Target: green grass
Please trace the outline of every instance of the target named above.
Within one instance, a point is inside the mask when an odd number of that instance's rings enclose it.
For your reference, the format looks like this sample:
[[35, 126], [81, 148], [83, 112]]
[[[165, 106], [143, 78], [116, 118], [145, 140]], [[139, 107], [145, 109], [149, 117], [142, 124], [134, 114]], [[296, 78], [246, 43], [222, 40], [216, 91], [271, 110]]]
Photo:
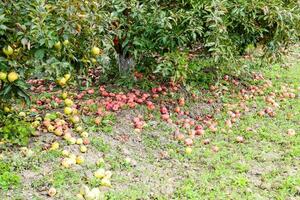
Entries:
[[13, 188], [19, 186], [21, 182], [20, 177], [19, 175], [13, 172], [10, 172], [7, 171], [3, 172], [0, 176], [0, 188], [4, 190], [6, 190], [10, 188]]
[[93, 137], [91, 140], [91, 145], [98, 151], [105, 153], [109, 152], [111, 147], [110, 146], [109, 144], [105, 143], [103, 139], [100, 137]]

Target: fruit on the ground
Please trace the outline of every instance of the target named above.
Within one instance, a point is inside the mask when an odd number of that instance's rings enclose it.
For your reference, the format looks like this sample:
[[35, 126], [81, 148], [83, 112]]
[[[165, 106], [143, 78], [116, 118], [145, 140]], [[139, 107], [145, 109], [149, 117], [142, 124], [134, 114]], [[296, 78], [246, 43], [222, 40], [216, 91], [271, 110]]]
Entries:
[[78, 114], [78, 110], [75, 108], [73, 108], [73, 114], [76, 115]]
[[190, 138], [186, 138], [184, 142], [185, 144], [185, 145], [189, 146], [193, 145], [193, 140]]
[[68, 139], [69, 141], [71, 137], [72, 139], [72, 134], [70, 132], [66, 132], [63, 137], [64, 139], [68, 141]]
[[94, 94], [94, 89], [90, 89], [86, 92], [88, 92], [88, 94]]
[[68, 105], [68, 107], [73, 105], [73, 101], [70, 99], [65, 99], [64, 102], [67, 107]]
[[54, 142], [54, 144], [53, 142], [50, 149], [53, 150], [57, 150], [59, 147], [59, 143], [58, 142]]
[[63, 132], [62, 128], [56, 128], [54, 132], [55, 135], [60, 136], [64, 133]]
[[100, 192], [99, 188], [93, 188], [87, 196], [86, 198], [88, 199], [89, 194], [90, 195], [94, 198], [92, 199], [99, 199], [100, 196]]
[[7, 73], [5, 72], [0, 72], [0, 80], [5, 81], [7, 77]]
[[65, 107], [64, 109], [64, 113], [67, 115], [71, 115], [73, 111], [74, 110], [70, 107]]
[[110, 179], [106, 178], [104, 178], [102, 179], [100, 184], [102, 185], [100, 186], [111, 187], [111, 183]]
[[31, 123], [32, 127], [37, 128], [40, 124], [40, 122], [39, 121], [35, 121]]
[[9, 73], [7, 77], [8, 81], [12, 83], [13, 82], [17, 80], [18, 80], [19, 76], [18, 73], [17, 73], [13, 71]]
[[218, 152], [219, 151], [219, 147], [215, 146], [212, 146], [212, 151], [214, 152]]
[[81, 195], [85, 195], [90, 192], [90, 188], [89, 190], [88, 186], [84, 185], [82, 185], [80, 189], [80, 193]]
[[77, 195], [76, 193], [76, 198], [79, 200], [85, 200], [85, 198], [82, 194], [78, 193]]
[[93, 56], [97, 56], [100, 55], [100, 49], [97, 47], [93, 47], [91, 51], [91, 52]]
[[101, 121], [102, 121], [101, 117], [96, 117], [95, 120], [94, 120], [96, 125], [100, 125]]
[[26, 113], [25, 112], [21, 112], [17, 115], [20, 117], [26, 117]]
[[83, 130], [84, 129], [80, 126], [77, 126], [75, 129], [76, 132], [81, 133]]
[[87, 147], [83, 145], [80, 146], [80, 151], [83, 153], [87, 152]]
[[186, 147], [185, 151], [187, 155], [188, 154], [191, 154], [192, 152], [192, 148], [190, 147]]
[[184, 106], [185, 102], [185, 99], [183, 97], [178, 100], [178, 104], [181, 106]]
[[79, 138], [76, 140], [76, 144], [80, 145], [83, 144], [83, 139], [81, 138]]
[[82, 138], [86, 138], [90, 135], [88, 133], [84, 131], [85, 132], [83, 132], [80, 134]]
[[72, 138], [69, 138], [68, 142], [72, 145], [76, 143], [76, 138], [74, 137], [70, 137]]
[[53, 187], [51, 187], [48, 191], [48, 195], [51, 197], [55, 196], [57, 192], [55, 188]]
[[74, 124], [76, 124], [80, 122], [80, 120], [79, 116], [75, 115], [76, 116], [72, 116], [70, 119], [70, 121]]
[[289, 136], [293, 136], [297, 134], [296, 133], [294, 129], [288, 129], [287, 133], [288, 133]]
[[53, 132], [54, 132], [55, 127], [53, 125], [49, 125], [47, 128], [48, 131], [52, 133]]
[[86, 145], [90, 144], [90, 140], [87, 138], [83, 138], [83, 144]]
[[69, 151], [65, 150], [63, 150], [62, 153], [63, 156], [69, 156], [70, 155]]
[[3, 48], [3, 53], [7, 56], [9, 56], [13, 54], [13, 50], [11, 46], [7, 45], [9, 46]]
[[65, 99], [68, 97], [68, 93], [67, 92], [63, 92], [62, 94], [62, 98]]
[[64, 158], [62, 161], [62, 166], [66, 168], [69, 168], [73, 163], [72, 159], [68, 158]]
[[110, 171], [105, 171], [105, 178], [111, 178], [112, 174], [112, 172]]
[[210, 140], [208, 139], [204, 139], [203, 142], [204, 145], [206, 145], [210, 143]]
[[237, 142], [242, 143], [244, 142], [244, 137], [242, 136], [237, 136], [236, 139]]
[[76, 158], [76, 162], [77, 164], [81, 164], [85, 162], [83, 161], [85, 161], [83, 156], [77, 156]]
[[105, 177], [105, 169], [102, 168], [98, 169], [98, 170], [94, 172], [94, 176], [97, 178], [101, 179]]
[[67, 80], [63, 77], [63, 78], [58, 79], [57, 82], [61, 87], [62, 85], [62, 87], [66, 85]]
[[101, 192], [100, 192], [99, 188], [93, 188], [93, 189], [86, 193], [84, 197], [85, 197], [86, 200], [100, 200], [101, 196]]

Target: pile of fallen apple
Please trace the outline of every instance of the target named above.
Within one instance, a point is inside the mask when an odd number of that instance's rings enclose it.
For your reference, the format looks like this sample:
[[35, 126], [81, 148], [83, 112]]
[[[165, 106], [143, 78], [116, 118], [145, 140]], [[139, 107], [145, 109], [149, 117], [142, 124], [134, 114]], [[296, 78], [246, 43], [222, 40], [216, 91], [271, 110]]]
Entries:
[[[253, 74], [255, 80], [264, 82], [259, 86], [254, 86], [244, 87], [235, 93], [229, 93], [228, 85], [233, 84], [235, 87], [240, 85], [238, 80], [232, 79], [228, 76], [223, 77], [224, 85], [218, 86], [211, 86], [210, 89], [213, 98], [205, 99], [207, 104], [219, 103], [218, 98], [227, 93], [240, 99], [240, 102], [235, 104], [224, 104], [220, 107], [216, 107], [213, 111], [214, 114], [199, 115], [192, 113], [186, 109], [186, 97], [181, 96], [174, 100], [174, 96], [179, 93], [180, 86], [171, 82], [167, 86], [163, 85], [153, 88], [149, 92], [145, 92], [135, 89], [132, 90], [127, 93], [120, 92], [116, 93], [108, 91], [106, 87], [101, 84], [96, 91], [93, 87], [77, 93], [63, 91], [59, 93], [53, 93], [51, 99], [48, 98], [36, 100], [36, 105], [32, 107], [31, 112], [38, 112], [42, 108], [45, 113], [44, 117], [36, 117], [31, 125], [37, 129], [36, 136], [43, 132], [48, 132], [60, 137], [70, 145], [77, 145], [81, 154], [77, 155], [66, 150], [62, 150], [63, 157], [61, 163], [62, 167], [69, 168], [75, 165], [80, 165], [85, 162], [84, 155], [88, 150], [89, 140], [89, 135], [85, 128], [81, 119], [82, 115], [86, 115], [93, 116], [95, 125], [99, 125], [106, 114], [110, 112], [119, 112], [126, 109], [132, 109], [138, 106], [145, 106], [147, 109], [147, 117], [139, 115], [132, 119], [134, 129], [138, 135], [148, 125], [147, 121], [153, 119], [155, 113], [159, 113], [160, 117], [164, 123], [170, 124], [175, 130], [170, 136], [177, 140], [185, 145], [185, 154], [192, 154], [192, 148], [197, 138], [202, 139], [202, 144], [207, 145], [211, 143], [210, 138], [205, 138], [207, 132], [213, 133], [219, 131], [226, 133], [231, 131], [231, 128], [235, 126], [242, 116], [252, 111], [246, 101], [253, 99], [258, 96], [266, 96], [265, 101], [268, 106], [264, 109], [256, 112], [261, 116], [276, 117], [276, 111], [280, 106], [280, 102], [292, 98], [296, 98], [296, 89], [289, 87], [288, 85], [282, 86], [281, 91], [271, 92], [267, 92], [272, 85], [272, 81], [264, 80], [263, 76], [259, 74]], [[94, 172], [94, 176], [99, 180], [99, 186], [103, 186], [110, 187], [112, 172], [103, 168], [98, 165], [99, 169]], [[82, 199], [101, 199], [103, 196], [98, 187], [90, 189], [84, 185], [77, 196]], [[55, 84], [50, 84], [48, 89], [44, 86], [45, 82], [42, 80], [29, 80], [33, 85], [32, 87], [41, 91], [52, 91]], [[226, 111], [228, 118], [223, 122], [217, 120], [214, 115]], [[57, 82], [60, 86], [64, 87], [70, 78], [67, 73], [64, 77], [60, 78]], [[45, 148], [55, 150], [60, 148], [59, 142], [55, 142]], [[244, 143], [245, 139], [242, 135], [238, 135], [234, 141], [238, 143]], [[296, 133], [294, 129], [289, 129], [286, 134], [293, 137]], [[56, 193], [55, 187], [49, 190], [49, 196], [54, 196]], [[218, 152], [220, 147], [213, 145], [211, 148], [213, 152]], [[190, 100], [198, 100], [197, 94], [192, 94]], [[219, 130], [219, 124], [224, 123], [226, 127]], [[25, 112], [20, 112], [19, 116], [26, 116]], [[93, 111], [90, 106], [96, 106], [97, 110]], [[248, 127], [246, 131], [253, 131], [252, 127]], [[55, 113], [48, 110], [59, 109]], [[101, 158], [100, 163], [105, 161]], [[93, 94], [94, 98], [90, 98]]]

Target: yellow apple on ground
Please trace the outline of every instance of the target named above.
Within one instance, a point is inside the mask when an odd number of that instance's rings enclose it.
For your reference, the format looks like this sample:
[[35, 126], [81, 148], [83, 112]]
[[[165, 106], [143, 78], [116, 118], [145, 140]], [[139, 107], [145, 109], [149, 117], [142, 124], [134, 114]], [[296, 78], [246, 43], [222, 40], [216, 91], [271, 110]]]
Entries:
[[76, 143], [76, 138], [75, 137], [72, 137], [67, 141], [72, 145]]
[[75, 129], [76, 132], [81, 133], [83, 130], [84, 129], [80, 126], [77, 126]]
[[111, 181], [107, 178], [103, 178], [100, 183], [102, 185], [100, 186], [111, 187]]
[[77, 195], [76, 193], [76, 198], [79, 200], [85, 200], [84, 196], [82, 194], [78, 193]]
[[67, 80], [63, 77], [63, 78], [58, 79], [57, 82], [61, 87], [62, 85], [62, 87], [66, 85]]
[[186, 147], [185, 152], [187, 153], [185, 154], [189, 154], [188, 155], [192, 153], [192, 148], [190, 147]]
[[80, 151], [83, 153], [87, 152], [87, 147], [83, 145], [80, 146]]
[[57, 142], [53, 142], [55, 143], [52, 143], [50, 150], [57, 150], [59, 147], [59, 143]]
[[89, 190], [88, 186], [84, 185], [82, 185], [80, 189], [80, 193], [81, 195], [85, 195], [90, 192], [90, 188]]
[[76, 141], [76, 144], [81, 145], [83, 144], [83, 139], [82, 138], [78, 138]]
[[66, 99], [68, 97], [68, 93], [67, 92], [63, 92], [61, 96], [62, 96], [63, 99]]
[[69, 156], [70, 155], [69, 151], [65, 150], [63, 150], [62, 153], [63, 156]]
[[73, 101], [70, 99], [65, 99], [64, 102], [67, 107], [69, 107], [73, 105]]
[[55, 188], [51, 187], [48, 191], [48, 195], [51, 197], [55, 196], [57, 192]]
[[95, 170], [94, 176], [97, 178], [101, 179], [105, 177], [105, 169], [102, 168], [98, 169], [96, 172]]
[[80, 165], [81, 164], [85, 162], [83, 161], [85, 161], [83, 156], [77, 156], [76, 161], [76, 163]]
[[26, 117], [26, 113], [25, 112], [21, 112], [17, 115], [20, 117]]
[[110, 171], [105, 171], [105, 177], [103, 178], [109, 178], [107, 179], [111, 178], [112, 174], [112, 172]]
[[62, 161], [62, 166], [66, 168], [69, 168], [73, 163], [72, 159], [68, 158], [64, 158]]
[[80, 122], [80, 119], [78, 115], [77, 115], [70, 117], [70, 121], [74, 124], [76, 124]]
[[82, 138], [88, 138], [89, 134], [86, 132], [82, 132], [81, 135]]
[[71, 115], [73, 111], [74, 110], [70, 107], [65, 107], [64, 109], [64, 113], [67, 115]]

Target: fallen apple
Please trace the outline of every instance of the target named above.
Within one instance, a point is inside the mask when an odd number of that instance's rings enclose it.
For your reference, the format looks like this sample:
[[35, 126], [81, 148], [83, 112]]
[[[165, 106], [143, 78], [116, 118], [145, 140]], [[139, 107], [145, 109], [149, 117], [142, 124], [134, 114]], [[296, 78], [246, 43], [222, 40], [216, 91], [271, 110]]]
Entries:
[[108, 178], [104, 178], [102, 179], [100, 184], [102, 185], [100, 186], [111, 187], [111, 182]]
[[83, 161], [85, 161], [83, 156], [77, 156], [76, 159], [76, 163], [80, 165], [81, 164], [85, 162]]
[[102, 168], [98, 169], [98, 170], [94, 172], [94, 176], [97, 178], [101, 179], [105, 177], [106, 173], [105, 175], [105, 169]]
[[65, 107], [64, 109], [64, 113], [67, 115], [71, 115], [73, 111], [74, 110], [70, 107]]
[[87, 147], [85, 145], [81, 145], [80, 147], [80, 151], [83, 153], [86, 153], [87, 151]]
[[55, 196], [57, 192], [55, 188], [53, 187], [51, 187], [48, 191], [48, 195], [51, 197]]
[[188, 155], [192, 153], [192, 148], [190, 147], [186, 147], [185, 152], [187, 153], [185, 154], [189, 154]]

